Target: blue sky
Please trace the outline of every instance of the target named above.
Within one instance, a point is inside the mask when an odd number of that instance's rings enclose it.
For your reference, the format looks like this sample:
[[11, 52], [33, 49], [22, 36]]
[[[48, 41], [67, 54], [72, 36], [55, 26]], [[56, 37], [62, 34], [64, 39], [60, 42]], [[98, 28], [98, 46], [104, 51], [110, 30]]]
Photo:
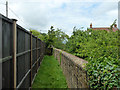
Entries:
[[[74, 25], [75, 26], [78, 28], [85, 27], [83, 28], [84, 30], [88, 29], [91, 22], [93, 25], [93, 27], [109, 27], [112, 23], [114, 20], [118, 18], [118, 0], [26, 0], [28, 1], [22, 0], [8, 0], [9, 4], [9, 7], [16, 13], [18, 17], [15, 16], [9, 9], [9, 18], [14, 18], [18, 19], [18, 22], [16, 22], [25, 28], [28, 29], [30, 28], [35, 29], [39, 31], [44, 32], [46, 33], [47, 31], [50, 27], [52, 24], [55, 28], [59, 28], [63, 31], [69, 35], [71, 35], [73, 30]], [[4, 14], [5, 16], [5, 5], [0, 4], [0, 13]], [[5, 4], [5, 0], [1, 0], [0, 2]]]

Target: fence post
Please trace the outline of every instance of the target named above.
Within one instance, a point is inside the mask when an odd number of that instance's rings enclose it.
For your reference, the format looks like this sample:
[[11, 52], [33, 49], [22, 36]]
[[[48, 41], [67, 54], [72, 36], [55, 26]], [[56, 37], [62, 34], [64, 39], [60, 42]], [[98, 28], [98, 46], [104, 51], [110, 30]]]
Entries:
[[38, 71], [38, 38], [36, 38], [36, 51], [37, 63], [37, 67], [36, 74]]
[[43, 57], [42, 52], [43, 51], [42, 44], [42, 40], [41, 43], [41, 63], [42, 61], [42, 55]]
[[41, 48], [42, 50], [41, 45], [41, 39], [40, 41], [40, 45], [39, 43], [40, 48], [39, 53], [40, 51], [40, 66], [41, 64], [41, 60], [42, 62], [41, 58], [42, 60], [41, 55]]
[[16, 77], [17, 79], [16, 74], [16, 46], [17, 40], [16, 42], [17, 38], [16, 40], [17, 34], [16, 24], [17, 20], [16, 19], [12, 19], [13, 21], [13, 63], [14, 67], [13, 65], [14, 69], [14, 89], [16, 89]]
[[31, 30], [31, 35], [30, 40], [31, 44], [30, 42], [31, 47], [31, 51], [30, 60], [30, 67], [31, 71], [30, 76], [30, 86], [32, 86], [32, 32]]

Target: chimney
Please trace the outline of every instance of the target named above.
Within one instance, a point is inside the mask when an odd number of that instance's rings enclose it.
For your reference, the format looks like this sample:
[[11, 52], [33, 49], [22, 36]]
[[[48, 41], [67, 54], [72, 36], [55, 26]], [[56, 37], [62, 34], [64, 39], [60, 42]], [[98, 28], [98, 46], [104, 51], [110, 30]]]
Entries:
[[114, 27], [117, 28], [117, 24], [115, 24]]
[[90, 25], [90, 28], [92, 28], [92, 22]]

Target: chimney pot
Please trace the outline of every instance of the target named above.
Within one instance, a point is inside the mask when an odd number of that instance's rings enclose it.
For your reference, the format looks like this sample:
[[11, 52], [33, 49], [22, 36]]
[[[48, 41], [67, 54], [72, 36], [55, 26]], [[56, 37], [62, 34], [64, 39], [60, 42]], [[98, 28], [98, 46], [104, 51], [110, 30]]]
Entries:
[[90, 28], [92, 28], [92, 22], [90, 25]]
[[113, 26], [117, 28], [117, 24], [116, 24]]

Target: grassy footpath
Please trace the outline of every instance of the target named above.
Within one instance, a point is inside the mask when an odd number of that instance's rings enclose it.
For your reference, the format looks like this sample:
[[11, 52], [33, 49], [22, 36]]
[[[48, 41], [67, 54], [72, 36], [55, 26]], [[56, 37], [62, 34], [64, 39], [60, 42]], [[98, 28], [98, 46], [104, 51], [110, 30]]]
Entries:
[[32, 86], [32, 88], [67, 88], [67, 85], [65, 77], [62, 72], [62, 70], [59, 65], [58, 61], [52, 56], [45, 56], [43, 61], [41, 65], [37, 75], [36, 76], [35, 80]]

